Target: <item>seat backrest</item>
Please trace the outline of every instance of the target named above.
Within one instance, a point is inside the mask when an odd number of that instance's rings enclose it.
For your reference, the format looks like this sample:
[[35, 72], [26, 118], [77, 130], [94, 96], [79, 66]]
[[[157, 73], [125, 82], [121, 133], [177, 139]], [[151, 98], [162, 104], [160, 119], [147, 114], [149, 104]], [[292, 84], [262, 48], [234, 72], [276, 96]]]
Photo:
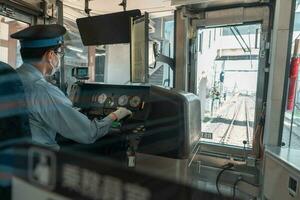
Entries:
[[28, 112], [26, 104], [24, 91], [22, 83], [16, 71], [12, 67], [7, 64], [0, 62], [0, 142], [6, 140], [13, 139], [17, 139], [30, 136], [30, 130], [28, 116]]

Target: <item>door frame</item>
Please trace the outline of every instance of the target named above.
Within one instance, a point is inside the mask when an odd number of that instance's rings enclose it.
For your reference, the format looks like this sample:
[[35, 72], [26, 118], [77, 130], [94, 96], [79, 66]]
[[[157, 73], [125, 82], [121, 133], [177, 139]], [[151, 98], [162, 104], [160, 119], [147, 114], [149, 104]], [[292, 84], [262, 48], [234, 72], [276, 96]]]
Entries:
[[[260, 23], [261, 26], [259, 61], [257, 87], [254, 128], [259, 121], [261, 112], [265, 106], [267, 100], [268, 80], [270, 63], [269, 61], [271, 30], [271, 7], [264, 5], [257, 5], [250, 7], [239, 7], [214, 10], [211, 8], [208, 10], [203, 10], [190, 6], [184, 6], [176, 10], [176, 22], [177, 20], [176, 27], [176, 83], [177, 89], [182, 89], [196, 94], [197, 66], [196, 67], [197, 52], [194, 48], [197, 36], [197, 30], [203, 28], [222, 27], [230, 25], [239, 25], [255, 23]], [[218, 144], [201, 142], [202, 145], [201, 150], [205, 151], [232, 154], [233, 152], [237, 155], [244, 156], [244, 149], [239, 147], [223, 145]], [[247, 153], [251, 151], [251, 149], [246, 149]], [[186, 29], [185, 33], [181, 32]], [[178, 47], [186, 47], [182, 48], [178, 49]]]
[[38, 19], [42, 16], [43, 16], [43, 12], [41, 10], [37, 10], [36, 8], [23, 5], [19, 4], [13, 2], [0, 0], [0, 15], [14, 19], [28, 24], [31, 25], [37, 24]]

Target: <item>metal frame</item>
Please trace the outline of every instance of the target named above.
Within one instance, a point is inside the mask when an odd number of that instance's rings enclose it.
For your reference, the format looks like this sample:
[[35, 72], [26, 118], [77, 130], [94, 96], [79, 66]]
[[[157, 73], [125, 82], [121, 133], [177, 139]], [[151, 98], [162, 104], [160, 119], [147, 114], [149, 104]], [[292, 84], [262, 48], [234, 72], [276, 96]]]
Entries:
[[201, 154], [204, 152], [206, 152], [212, 155], [218, 155], [217, 157], [229, 159], [235, 158], [234, 159], [244, 160], [245, 154], [248, 155], [252, 153], [252, 149], [246, 147], [245, 149], [242, 147], [233, 146], [229, 145], [225, 145], [216, 143], [205, 142], [201, 142], [200, 153]]
[[[189, 7], [182, 7], [179, 9], [180, 15], [177, 14], [176, 20], [181, 17], [181, 23], [175, 23], [180, 26], [176, 28], [176, 35], [180, 34], [176, 39], [176, 80], [176, 89], [184, 89], [192, 92], [196, 92], [193, 87], [188, 88], [184, 87], [184, 80], [189, 81], [189, 85], [191, 86], [195, 85], [197, 75], [193, 69], [194, 76], [189, 77], [184, 77], [182, 71], [186, 70], [196, 68], [195, 63], [191, 63], [195, 66], [189, 66], [189, 58], [184, 57], [184, 55], [189, 55], [190, 49], [188, 45], [192, 45], [188, 41], [193, 41], [192, 38], [197, 36], [195, 33], [197, 29], [204, 28], [242, 24], [261, 23], [261, 34], [260, 47], [259, 64], [257, 84], [257, 90], [255, 114], [255, 126], [259, 119], [259, 117], [267, 98], [269, 59], [270, 33], [270, 8], [265, 5], [256, 5], [252, 7], [241, 7], [229, 8], [221, 10], [214, 10], [210, 9], [209, 11], [201, 10], [197, 11], [197, 9]], [[239, 154], [243, 156], [243, 148], [241, 148], [230, 146], [225, 146], [221, 147], [217, 144], [205, 144], [206, 149], [210, 151], [216, 151], [231, 154], [233, 150], [235, 153], [240, 152]], [[185, 26], [181, 25], [183, 20], [185, 20]], [[186, 28], [184, 32], [188, 34], [179, 33]], [[182, 48], [185, 46], [186, 44], [186, 48]]]
[[293, 6], [294, 0], [276, 0], [276, 7], [274, 7], [274, 25], [272, 28], [272, 47], [271, 49], [272, 53], [270, 57], [270, 73], [268, 89], [268, 96], [266, 108], [266, 115], [264, 137], [264, 144], [267, 145], [280, 146], [282, 141], [282, 133], [283, 123], [286, 101], [286, 86], [287, 82], [286, 76], [288, 73], [291, 51], [290, 40], [292, 32], [291, 29], [293, 25], [293, 12], [294, 14]]
[[[279, 129], [279, 133], [277, 145], [280, 146], [282, 146], [282, 141], [284, 125], [285, 118], [286, 104], [288, 96], [289, 77], [290, 67], [290, 60], [292, 52], [293, 51], [288, 51], [287, 54], [285, 76], [284, 85], [283, 87], [285, 91], [283, 94], [283, 98], [281, 108], [281, 112]], [[290, 30], [289, 34], [288, 47], [289, 50], [292, 49], [293, 37], [294, 26], [295, 14], [296, 12], [291, 12], [290, 15], [290, 19], [289, 30]], [[296, 1], [293, 1], [291, 10], [294, 11], [295, 11], [296, 3]], [[292, 131], [290, 130], [289, 140], [291, 140], [292, 135]], [[289, 148], [290, 146], [290, 141], [289, 143]], [[294, 108], [295, 110], [295, 106], [294, 104]], [[291, 130], [292, 126], [291, 124], [291, 126]]]
[[[145, 37], [145, 49], [144, 53], [145, 59], [145, 82], [142, 83], [148, 83], [149, 81], [149, 67], [148, 69], [149, 63], [149, 27], [148, 29], [149, 23], [149, 13], [145, 12], [143, 16], [139, 16], [131, 19], [131, 26], [133, 26], [135, 22], [135, 20], [144, 20], [145, 22], [145, 33], [144, 31]], [[132, 75], [132, 52], [133, 48], [132, 41], [130, 43], [130, 82], [134, 83], [138, 83], [136, 82], [134, 82], [132, 78], [133, 78]], [[131, 35], [133, 35], [132, 32]]]
[[37, 23], [37, 19], [42, 13], [42, 11], [35, 10], [35, 9], [24, 6], [22, 6], [19, 4], [14, 3], [9, 1], [0, 0], [0, 15], [7, 17], [29, 24], [35, 24]]
[[[0, 0], [0, 15], [7, 17], [26, 23], [30, 25], [33, 25], [41, 23], [46, 23], [46, 19], [42, 18], [45, 17], [46, 10], [45, 12], [42, 8], [38, 9], [32, 5], [28, 3], [26, 4], [25, 2], [21, 4], [12, 2], [10, 1]], [[58, 15], [57, 23], [63, 25], [63, 4], [62, 0], [56, 0], [56, 3]], [[66, 92], [65, 77], [65, 69], [62, 67], [60, 71], [60, 83], [59, 87], [60, 87], [62, 91]], [[64, 65], [64, 58], [61, 58], [61, 61], [63, 67]], [[49, 22], [51, 22], [51, 19], [49, 19]]]
[[[59, 86], [61, 90], [62, 90], [65, 94], [67, 89], [66, 84], [65, 68], [64, 61], [64, 57], [61, 57], [61, 65], [62, 67], [60, 69], [60, 79], [59, 84], [60, 84]], [[60, 0], [56, 0], [56, 3], [58, 15], [58, 24], [63, 25], [64, 21], [63, 23], [63, 2]]]
[[205, 9], [214, 8], [212, 9], [218, 8], [222, 8], [222, 9], [235, 6], [240, 6], [249, 5], [260, 4], [264, 2], [268, 2], [271, 0], [225, 0], [227, 1], [221, 0], [215, 0], [211, 1], [203, 0], [171, 0], [171, 5], [176, 6], [192, 4], [197, 4], [198, 6], [198, 8]]
[[188, 91], [188, 86], [187, 88], [188, 80], [188, 50], [189, 46], [188, 37], [189, 28], [188, 20], [187, 18], [183, 18], [183, 10], [182, 8], [175, 10], [175, 35], [174, 33], [175, 41], [175, 49], [174, 47], [175, 53], [175, 69], [174, 71], [175, 75], [174, 84], [175, 82], [174, 87], [178, 90]]

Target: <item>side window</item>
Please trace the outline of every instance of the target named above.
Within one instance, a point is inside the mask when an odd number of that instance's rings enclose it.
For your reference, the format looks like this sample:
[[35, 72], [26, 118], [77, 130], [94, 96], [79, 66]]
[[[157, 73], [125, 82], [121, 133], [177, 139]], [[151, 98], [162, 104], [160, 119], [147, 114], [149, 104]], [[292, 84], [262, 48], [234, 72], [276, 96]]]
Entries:
[[105, 63], [105, 57], [106, 55], [105, 50], [105, 46], [100, 46], [96, 48], [95, 59], [95, 81], [98, 82], [104, 82]]
[[155, 57], [160, 54], [169, 58], [173, 58], [174, 50], [174, 21], [173, 16], [169, 16], [165, 17], [161, 17], [150, 19], [154, 22], [155, 30], [154, 32], [150, 32], [149, 37], [149, 56], [150, 60], [149, 65], [150, 63], [149, 74], [150, 76], [149, 81], [151, 84], [170, 87], [173, 87], [173, 72], [172, 67], [165, 63], [161, 62], [156, 62]]
[[22, 64], [22, 60], [19, 52], [20, 46], [19, 41], [18, 41], [14, 39], [10, 38], [10, 35], [29, 26], [28, 24], [9, 18], [8, 17], [0, 16], [0, 61], [7, 63], [13, 67], [13, 68], [17, 68], [18, 67]]
[[65, 79], [69, 90], [72, 84], [78, 80], [72, 76], [72, 69], [79, 67], [84, 67], [88, 68], [89, 72], [89, 81], [98, 82], [104, 82], [106, 50], [105, 46], [90, 46], [88, 47], [83, 45], [78, 28], [75, 22], [72, 21], [65, 17], [64, 22], [64, 26], [68, 29], [64, 39], [65, 53], [64, 59]]
[[[285, 91], [287, 91], [287, 99], [288, 97], [286, 108], [282, 133], [282, 145], [287, 147], [300, 149], [300, 75], [300, 71], [296, 65], [290, 64], [290, 69], [291, 71], [289, 75], [289, 84]], [[291, 52], [292, 56], [291, 61], [297, 59], [293, 54], [294, 49], [295, 48], [296, 39], [299, 39], [300, 31], [300, 13], [296, 6], [294, 22], [294, 28], [293, 37], [291, 41], [292, 43], [292, 47]], [[297, 3], [300, 4], [300, 1], [298, 0]]]

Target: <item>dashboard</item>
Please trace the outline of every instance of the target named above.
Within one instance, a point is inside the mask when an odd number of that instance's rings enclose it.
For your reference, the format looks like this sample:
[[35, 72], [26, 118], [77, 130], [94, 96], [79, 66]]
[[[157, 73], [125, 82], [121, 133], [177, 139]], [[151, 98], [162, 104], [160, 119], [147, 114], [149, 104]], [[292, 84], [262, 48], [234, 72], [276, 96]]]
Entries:
[[70, 98], [74, 106], [82, 109], [86, 114], [92, 118], [96, 116], [102, 118], [106, 116], [120, 107], [125, 107], [133, 112], [133, 118], [143, 120], [142, 114], [147, 108], [147, 102], [149, 99], [149, 86], [119, 86], [113, 85], [89, 84], [84, 84], [82, 85], [74, 85], [75, 88], [72, 88]]
[[143, 100], [141, 96], [137, 95], [129, 96], [131, 95], [124, 94], [104, 93], [98, 93], [100, 94], [96, 94], [92, 95], [91, 100], [91, 104], [96, 106], [100, 106], [106, 109], [114, 109], [117, 107], [126, 107], [130, 109], [137, 110], [142, 109], [144, 105], [145, 102]]
[[120, 107], [125, 107], [132, 111], [133, 115], [118, 122], [114, 122], [109, 134], [94, 144], [89, 144], [89, 150], [94, 149], [98, 154], [111, 156], [116, 155], [120, 152], [125, 156], [129, 146], [133, 146], [138, 152], [143, 153], [168, 157], [184, 159], [188, 157], [192, 141], [198, 141], [199, 133], [201, 129], [200, 102], [199, 98], [194, 95], [151, 85], [152, 86], [116, 85], [93, 83], [77, 83], [73, 85], [69, 98], [73, 103], [74, 107], [80, 108], [80, 111], [91, 119], [97, 118], [102, 119]]

